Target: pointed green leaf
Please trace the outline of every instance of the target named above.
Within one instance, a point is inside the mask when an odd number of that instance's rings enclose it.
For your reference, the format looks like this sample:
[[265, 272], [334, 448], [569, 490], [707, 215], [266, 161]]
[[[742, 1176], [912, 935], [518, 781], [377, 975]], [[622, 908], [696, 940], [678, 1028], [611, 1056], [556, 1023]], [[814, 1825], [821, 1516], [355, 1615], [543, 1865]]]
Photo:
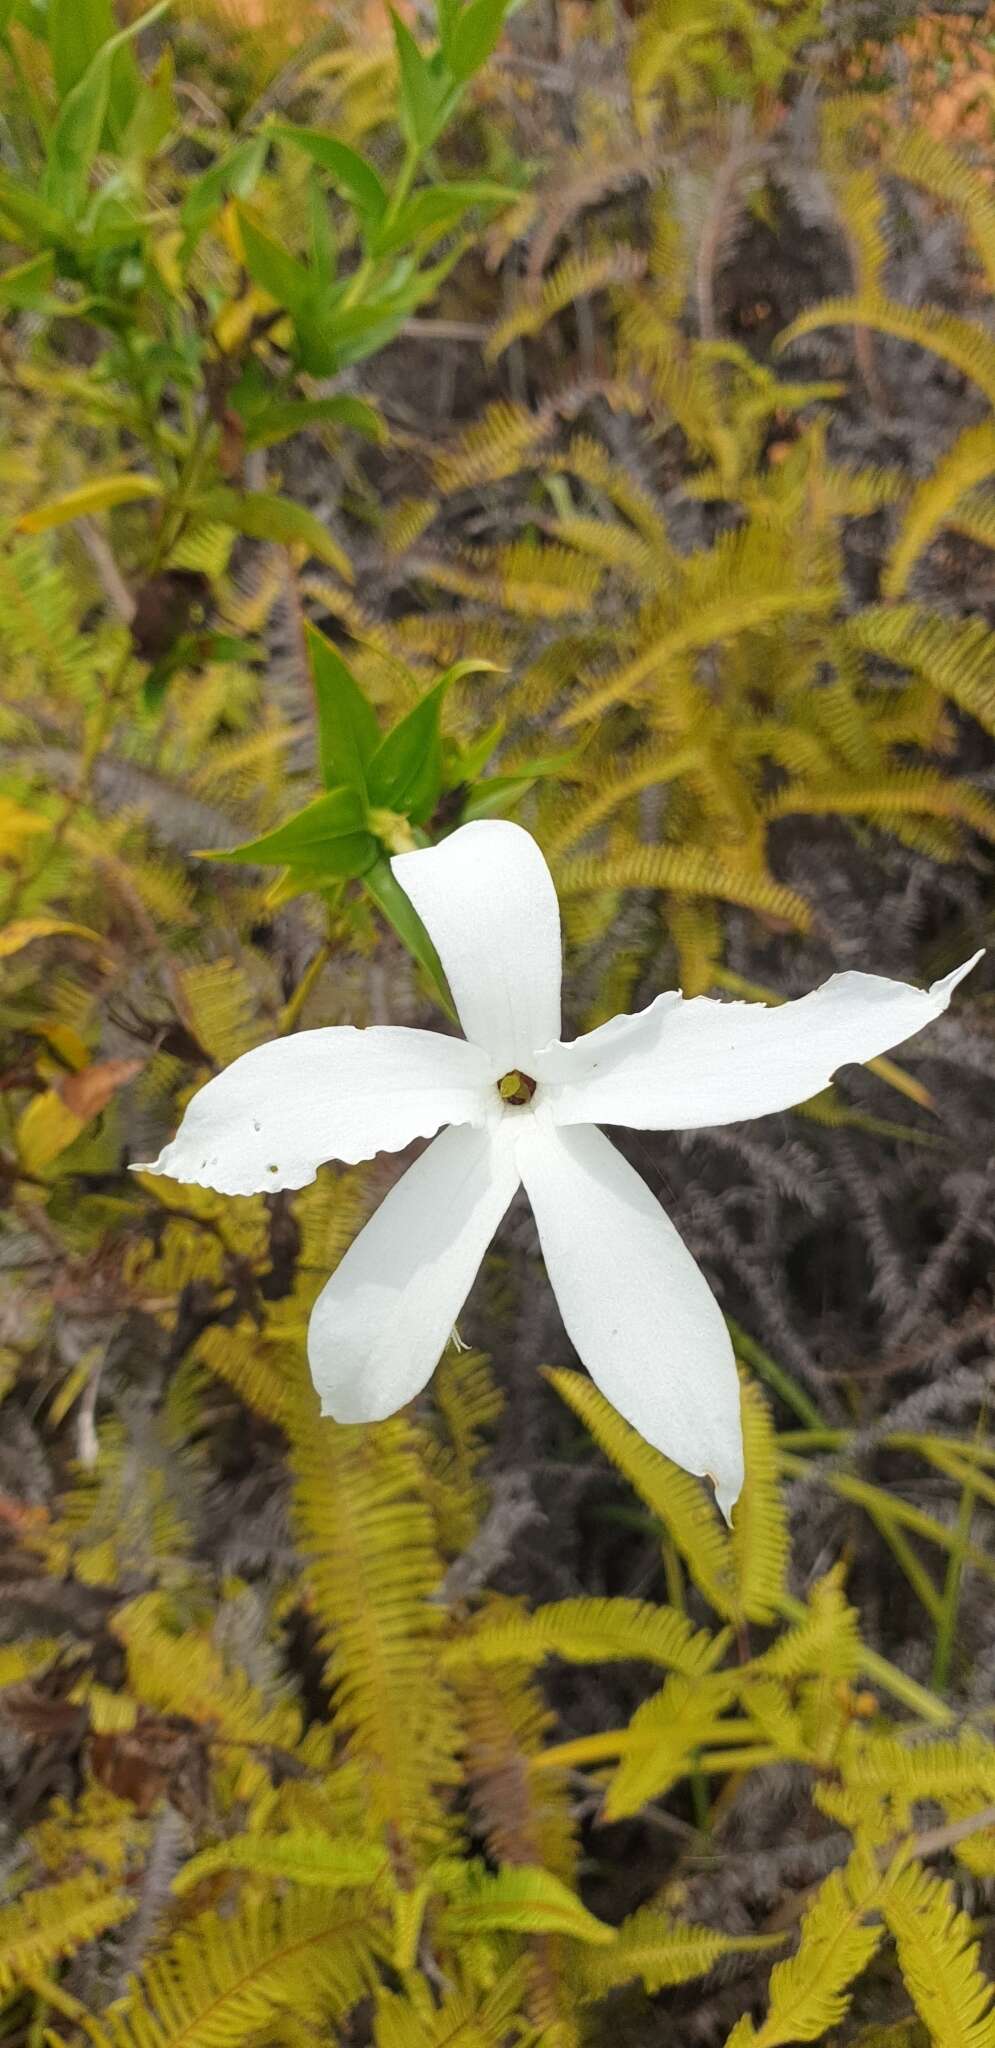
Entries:
[[386, 428], [379, 413], [366, 402], [349, 394], [342, 394], [323, 399], [274, 399], [271, 403], [243, 410], [236, 400], [235, 408], [246, 421], [246, 448], [270, 446], [310, 426], [327, 422], [351, 428], [372, 440], [382, 443], [386, 438]]
[[444, 679], [433, 687], [413, 710], [386, 736], [369, 762], [367, 777], [371, 804], [400, 813], [421, 823], [433, 810], [441, 788], [441, 757], [440, 712], [446, 683]]
[[401, 125], [411, 148], [421, 155], [439, 133], [442, 86], [407, 26], [391, 8], [391, 18], [399, 66], [400, 110]]
[[[46, 32], [59, 101], [63, 101], [82, 78], [101, 49], [114, 37], [117, 25], [111, 0], [56, 0], [50, 0], [46, 21]], [[132, 50], [119, 48], [111, 66], [109, 98], [109, 124], [115, 139], [119, 139], [136, 106], [142, 87], [142, 80]]]
[[310, 553], [336, 570], [345, 582], [352, 582], [352, 568], [346, 556], [315, 515], [294, 501], [266, 492], [238, 492], [228, 487], [217, 487], [194, 500], [190, 510], [203, 521], [215, 521], [249, 537], [276, 542], [283, 545], [304, 544]]
[[239, 227], [247, 271], [256, 285], [296, 319], [307, 317], [315, 297], [315, 279], [312, 273], [280, 243], [266, 233], [240, 205], [237, 210]]
[[381, 735], [377, 718], [336, 647], [312, 625], [306, 626], [306, 637], [318, 715], [319, 769], [327, 788], [342, 782], [366, 797], [366, 768], [380, 744]]
[[53, 252], [47, 250], [0, 274], [0, 307], [7, 309], [35, 309], [45, 300], [54, 280], [55, 265]]
[[447, 64], [454, 78], [462, 84], [478, 71], [494, 49], [501, 31], [507, 7], [507, 0], [469, 0], [469, 4], [461, 9], [452, 27], [445, 50]]
[[314, 274], [319, 290], [326, 290], [334, 281], [337, 271], [337, 247], [326, 197], [317, 175], [312, 172], [309, 180], [308, 203], [311, 234], [311, 257]]
[[372, 237], [371, 248], [375, 254], [384, 255], [418, 241], [422, 236], [437, 238], [456, 225], [466, 212], [474, 205], [496, 206], [508, 203], [520, 196], [515, 189], [485, 180], [447, 183], [425, 188], [412, 196], [389, 223], [383, 223]]
[[361, 217], [372, 223], [379, 221], [387, 207], [387, 193], [376, 171], [361, 154], [336, 138], [314, 129], [281, 122], [273, 124], [269, 132], [278, 139], [291, 144], [304, 152], [320, 167], [327, 171], [339, 189], [352, 199]]
[[395, 878], [388, 857], [381, 852], [378, 858], [363, 874], [362, 884], [415, 961], [421, 966], [433, 984], [440, 1003], [450, 1017], [456, 1020], [456, 1013], [442, 965], [433, 943], [407, 895]]
[[99, 148], [110, 99], [113, 60], [135, 35], [164, 13], [172, 0], [160, 0], [147, 13], [102, 43], [85, 72], [63, 100], [48, 143], [48, 158], [41, 191], [45, 201], [55, 205], [71, 222], [79, 218], [87, 198], [91, 166]]
[[448, 687], [469, 673], [494, 672], [497, 666], [487, 660], [470, 658], [451, 666], [413, 709], [387, 734], [368, 765], [368, 785], [372, 804], [404, 814], [416, 823], [422, 823], [435, 807], [443, 784], [440, 718], [443, 697]]
[[181, 207], [180, 220], [184, 231], [183, 260], [187, 261], [200, 236], [217, 215], [229, 195], [244, 199], [250, 198], [263, 169], [268, 144], [266, 134], [260, 134], [245, 139], [218, 157], [214, 164], [191, 183]]
[[277, 828], [235, 848], [202, 853], [201, 857], [250, 864], [276, 863], [322, 875], [359, 875], [377, 858], [377, 843], [365, 827], [365, 806], [360, 795], [352, 788], [335, 788], [323, 794]]

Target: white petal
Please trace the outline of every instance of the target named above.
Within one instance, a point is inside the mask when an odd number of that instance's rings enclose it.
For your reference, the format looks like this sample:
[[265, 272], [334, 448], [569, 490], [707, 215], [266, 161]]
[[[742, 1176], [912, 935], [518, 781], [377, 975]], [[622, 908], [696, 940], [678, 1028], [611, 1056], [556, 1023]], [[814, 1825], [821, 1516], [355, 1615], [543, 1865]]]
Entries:
[[427, 928], [441, 958], [466, 1037], [494, 1055], [498, 1073], [528, 1065], [536, 1051], [558, 1037], [560, 1029], [561, 940], [557, 897], [546, 862], [536, 842], [526, 830], [508, 821], [480, 820], [463, 826], [433, 848], [396, 856], [391, 868]]
[[549, 1048], [540, 1064], [543, 1094], [557, 1123], [594, 1122], [655, 1129], [689, 1129], [735, 1122], [788, 1108], [818, 1093], [841, 1065], [864, 1062], [902, 1044], [945, 1010], [955, 987], [982, 956], [981, 952], [925, 991], [901, 982], [859, 972], [838, 973], [816, 991], [776, 1007], [665, 993], [640, 1014], [614, 1019], [579, 1040]]
[[493, 1082], [486, 1056], [465, 1041], [426, 1031], [393, 1027], [328, 1027], [271, 1040], [239, 1057], [193, 1097], [176, 1136], [154, 1163], [136, 1168], [233, 1195], [299, 1188], [313, 1180], [320, 1164], [332, 1158], [352, 1163], [404, 1147], [415, 1138], [431, 1136], [445, 1123], [483, 1124], [491, 1108]]
[[485, 1251], [520, 1183], [508, 1122], [487, 1130], [461, 1128], [444, 1131], [399, 1180], [350, 1247], [314, 1305], [308, 1333], [308, 1359], [324, 1412], [341, 1422], [373, 1421], [390, 1415], [414, 1397], [431, 1376], [466, 1299]]
[[536, 1116], [521, 1122], [517, 1153], [522, 1179], [534, 1211], [547, 1272], [572, 1343], [603, 1394], [650, 1444], [691, 1473], [713, 1477], [720, 1507], [727, 1518], [743, 1484], [743, 1459], [739, 1389], [732, 1347], [721, 1312], [704, 1278], [673, 1225], [638, 1175], [602, 1133], [592, 1127], [556, 1128]]

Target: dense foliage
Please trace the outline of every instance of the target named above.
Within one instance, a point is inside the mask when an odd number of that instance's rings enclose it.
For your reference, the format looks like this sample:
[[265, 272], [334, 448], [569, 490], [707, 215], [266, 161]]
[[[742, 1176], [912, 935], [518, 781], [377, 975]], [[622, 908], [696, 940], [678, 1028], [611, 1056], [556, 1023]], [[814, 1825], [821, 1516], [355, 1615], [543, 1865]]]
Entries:
[[748, 1482], [729, 1534], [704, 1488], [648, 1449], [602, 1402], [537, 1299], [531, 1226], [512, 1223], [426, 1396], [393, 1421], [358, 1429], [319, 1421], [303, 1352], [310, 1303], [396, 1165], [325, 1169], [301, 1194], [231, 1200], [125, 1170], [153, 1154], [208, 1075], [261, 1040], [328, 1022], [429, 1022], [446, 998], [433, 948], [392, 879], [387, 857], [481, 815], [520, 816], [553, 862], [568, 919], [567, 1003], [584, 1028], [669, 986], [778, 1001], [848, 964], [929, 980], [989, 934], [995, 807], [995, 219], [984, 64], [963, 147], [901, 96], [909, 60], [893, 13], [796, 0], [650, 0], [626, 10], [439, 0], [437, 19], [334, 9], [9, 0], [0, 5], [0, 628], [3, 1302], [0, 1306], [0, 1768], [5, 1788], [0, 2027], [28, 2048], [224, 2048], [333, 2038], [391, 2048], [623, 2041], [991, 2048], [995, 1845], [990, 1026], [984, 969], [928, 1038], [756, 1133], [694, 1134], [636, 1162], [675, 1181], [676, 1214], [720, 1289], [742, 1363]]

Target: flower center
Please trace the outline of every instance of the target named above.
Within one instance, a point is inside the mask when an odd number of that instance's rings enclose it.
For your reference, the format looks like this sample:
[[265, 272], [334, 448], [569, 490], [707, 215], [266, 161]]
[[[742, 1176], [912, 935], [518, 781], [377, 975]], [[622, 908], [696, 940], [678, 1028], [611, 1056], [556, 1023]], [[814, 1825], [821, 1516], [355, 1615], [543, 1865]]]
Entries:
[[510, 1070], [497, 1083], [499, 1095], [505, 1103], [516, 1106], [525, 1106], [530, 1103], [536, 1092], [536, 1081], [531, 1077], [518, 1070]]

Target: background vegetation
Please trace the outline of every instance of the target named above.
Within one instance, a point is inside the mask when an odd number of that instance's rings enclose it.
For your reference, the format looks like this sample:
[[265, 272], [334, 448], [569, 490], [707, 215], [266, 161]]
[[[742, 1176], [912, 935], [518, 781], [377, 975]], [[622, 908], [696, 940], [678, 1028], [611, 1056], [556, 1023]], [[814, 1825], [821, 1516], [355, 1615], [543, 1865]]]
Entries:
[[[488, 812], [528, 822], [553, 862], [567, 917], [569, 1025], [582, 1029], [669, 986], [778, 1001], [851, 964], [926, 981], [991, 937], [995, 819], [994, 15], [773, 0], [526, 1], [440, 0], [438, 16], [273, 0], [191, 0], [145, 14], [98, 0], [2, 0], [0, 122], [0, 739], [0, 1202], [0, 1770], [3, 1780], [0, 2030], [18, 2048], [304, 2048], [320, 2039], [398, 2048], [594, 2043], [992, 2048], [995, 1953], [995, 1452], [991, 1443], [992, 977], [983, 967], [927, 1036], [784, 1118], [637, 1146], [725, 1305], [743, 1367], [749, 1481], [730, 1537], [703, 1488], [643, 1446], [572, 1367], [525, 1212], [514, 1211], [432, 1387], [410, 1412], [364, 1430], [319, 1422], [303, 1359], [309, 1303], [398, 1164], [327, 1170], [300, 1195], [231, 1200], [125, 1171], [154, 1152], [209, 1073], [264, 1038], [330, 1022], [432, 1021], [433, 959], [390, 884], [389, 851]], [[341, 733], [351, 717], [399, 734], [371, 804], [351, 789]]]

